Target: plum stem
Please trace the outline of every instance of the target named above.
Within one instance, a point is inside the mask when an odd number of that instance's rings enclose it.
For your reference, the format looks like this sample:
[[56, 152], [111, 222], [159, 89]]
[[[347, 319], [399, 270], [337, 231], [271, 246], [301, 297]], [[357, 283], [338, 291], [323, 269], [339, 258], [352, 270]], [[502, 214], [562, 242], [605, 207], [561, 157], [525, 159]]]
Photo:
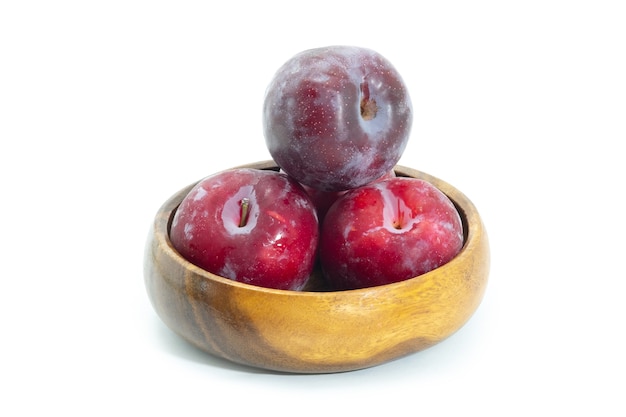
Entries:
[[250, 202], [249, 198], [243, 198], [241, 201], [241, 207], [240, 218], [239, 227], [243, 227], [247, 224], [249, 216], [250, 208]]
[[397, 203], [397, 208], [396, 219], [393, 223], [393, 227], [398, 230], [402, 229], [404, 225], [404, 213], [400, 206], [400, 201], [398, 198]]
[[378, 110], [376, 102], [373, 98], [370, 98], [369, 86], [367, 82], [363, 81], [360, 85], [361, 96], [360, 109], [361, 115], [363, 119], [367, 121], [375, 118]]

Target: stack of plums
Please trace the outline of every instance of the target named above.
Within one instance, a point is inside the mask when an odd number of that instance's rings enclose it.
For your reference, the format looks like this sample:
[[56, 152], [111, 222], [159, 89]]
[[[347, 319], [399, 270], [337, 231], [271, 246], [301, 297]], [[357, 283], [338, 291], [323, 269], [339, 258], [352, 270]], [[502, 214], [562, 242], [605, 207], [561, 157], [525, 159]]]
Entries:
[[428, 182], [415, 178], [396, 176], [394, 168], [405, 150], [412, 125], [413, 109], [406, 85], [398, 72], [387, 59], [371, 49], [349, 46], [332, 46], [302, 51], [280, 67], [267, 88], [263, 108], [263, 131], [268, 150], [279, 169], [234, 168], [211, 175], [198, 182], [180, 204], [171, 223], [170, 240], [177, 251], [190, 262], [214, 274], [244, 283], [271, 288], [298, 291], [304, 289], [315, 269], [322, 276], [325, 290], [346, 290], [382, 285], [415, 277], [445, 264], [457, 255], [463, 244], [463, 231], [459, 214], [448, 197]]

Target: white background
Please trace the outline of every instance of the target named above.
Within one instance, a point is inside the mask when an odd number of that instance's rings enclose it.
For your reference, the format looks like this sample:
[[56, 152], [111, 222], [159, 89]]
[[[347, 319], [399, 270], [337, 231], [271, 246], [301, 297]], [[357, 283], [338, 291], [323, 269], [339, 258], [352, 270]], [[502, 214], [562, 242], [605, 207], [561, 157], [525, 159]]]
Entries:
[[[624, 269], [625, 242], [623, 145], [626, 134], [626, 17], [621, 1], [456, 1], [416, 2], [382, 1], [250, 2], [130, 1], [4, 1], [0, 6], [0, 140], [1, 230], [0, 349], [1, 415], [205, 415], [217, 413], [271, 412], [277, 415], [566, 415], [575, 411], [585, 415], [612, 416], [625, 415]], [[489, 286], [483, 302], [468, 324], [449, 339], [426, 351], [367, 370], [331, 375], [286, 375], [244, 368], [204, 354], [177, 338], [156, 316], [145, 293], [142, 268], [144, 244], [155, 211], [173, 192], [217, 170], [269, 158], [261, 131], [261, 109], [266, 85], [281, 64], [300, 50], [333, 44], [369, 46], [387, 57], [404, 76], [414, 102], [415, 120], [410, 143], [400, 163], [435, 175], [463, 191], [478, 207], [490, 236], [492, 261]]]

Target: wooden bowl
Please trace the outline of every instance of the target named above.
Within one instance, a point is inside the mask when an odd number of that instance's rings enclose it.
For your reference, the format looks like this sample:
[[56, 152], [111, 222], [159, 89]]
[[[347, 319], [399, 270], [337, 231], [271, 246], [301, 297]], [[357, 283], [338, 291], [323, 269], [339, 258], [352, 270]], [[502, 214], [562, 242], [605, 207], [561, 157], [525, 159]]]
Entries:
[[[185, 260], [173, 247], [168, 237], [169, 226], [177, 207], [194, 184], [181, 190], [164, 203], [156, 215], [146, 248], [144, 271], [146, 289], [154, 309], [167, 326], [190, 343], [207, 352], [234, 362], [265, 369], [296, 373], [327, 373], [355, 370], [373, 366], [414, 353], [439, 343], [462, 327], [479, 306], [487, 283], [489, 267], [489, 252], [487, 236], [476, 208], [462, 193], [443, 181], [414, 169], [398, 166], [394, 169], [398, 175], [425, 179], [443, 191], [456, 205], [463, 221], [465, 241], [462, 251], [449, 263], [420, 276], [392, 284], [348, 291], [293, 291], [269, 289], [236, 282], [207, 272]], [[260, 169], [278, 169], [272, 160], [245, 166]]]

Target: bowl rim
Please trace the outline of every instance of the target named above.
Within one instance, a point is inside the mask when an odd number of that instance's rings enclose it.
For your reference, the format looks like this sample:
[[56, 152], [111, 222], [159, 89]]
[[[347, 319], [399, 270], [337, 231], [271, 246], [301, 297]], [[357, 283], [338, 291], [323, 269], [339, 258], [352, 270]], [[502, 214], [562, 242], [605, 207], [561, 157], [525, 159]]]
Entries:
[[[211, 273], [187, 260], [175, 249], [169, 237], [169, 232], [174, 215], [182, 200], [188, 193], [200, 180], [194, 182], [182, 188], [165, 201], [160, 208], [154, 222], [154, 238], [161, 249], [166, 252], [165, 255], [179, 263], [181, 267], [199, 278], [214, 281], [222, 285], [231, 286], [238, 289], [279, 296], [300, 297], [324, 297], [330, 299], [336, 298], [338, 294], [365, 294], [374, 289], [378, 290], [400, 290], [404, 286], [414, 285], [419, 281], [427, 279], [430, 275], [445, 272], [446, 269], [454, 269], [456, 264], [466, 262], [466, 258], [471, 257], [472, 247], [478, 245], [478, 235], [482, 222], [474, 205], [462, 192], [440, 179], [424, 172], [401, 165], [397, 165], [393, 168], [397, 176], [419, 178], [427, 181], [439, 189], [451, 200], [458, 212], [463, 226], [464, 243], [459, 253], [447, 263], [423, 274], [400, 281], [376, 286], [353, 289], [328, 291], [290, 290], [277, 289], [258, 286], [237, 281]], [[273, 160], [268, 160], [225, 169], [248, 168], [271, 170], [280, 169]]]

